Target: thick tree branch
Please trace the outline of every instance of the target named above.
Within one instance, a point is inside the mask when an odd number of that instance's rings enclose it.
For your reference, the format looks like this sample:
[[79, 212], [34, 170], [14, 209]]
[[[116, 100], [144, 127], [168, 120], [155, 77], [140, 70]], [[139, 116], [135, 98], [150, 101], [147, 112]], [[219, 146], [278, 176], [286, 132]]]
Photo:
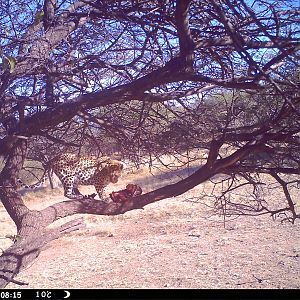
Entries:
[[189, 19], [188, 12], [189, 14], [189, 7], [192, 0], [176, 0], [176, 8], [175, 15], [178, 35], [180, 48], [180, 56], [184, 58], [187, 65], [186, 72], [193, 72], [192, 64], [193, 66], [195, 44], [192, 37], [190, 30]]

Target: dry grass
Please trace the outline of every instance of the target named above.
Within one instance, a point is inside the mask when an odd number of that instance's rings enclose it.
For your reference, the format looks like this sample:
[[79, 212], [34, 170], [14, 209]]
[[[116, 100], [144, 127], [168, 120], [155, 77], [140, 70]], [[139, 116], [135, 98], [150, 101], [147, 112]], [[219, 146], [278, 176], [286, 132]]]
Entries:
[[[202, 197], [198, 202], [191, 201], [202, 195], [203, 191], [209, 191], [213, 186], [209, 183], [205, 183], [176, 198], [168, 199], [149, 205], [142, 210], [134, 210], [118, 216], [83, 215], [87, 228], [52, 242], [41, 254], [34, 264], [19, 274], [17, 279], [30, 283], [28, 288], [300, 288], [300, 266], [299, 262], [300, 250], [300, 223], [293, 225], [287, 223], [273, 222], [270, 217], [264, 216], [253, 218], [239, 218], [228, 222], [224, 230], [222, 218], [208, 218], [207, 208], [204, 204], [210, 200]], [[132, 182], [139, 184], [146, 192], [178, 180], [194, 170], [192, 168], [161, 174], [158, 169], [152, 176], [146, 167], [134, 172], [129, 172], [115, 185], [108, 186], [106, 193], [124, 188], [127, 183]], [[36, 192], [24, 192], [24, 200], [31, 209], [41, 209], [52, 203], [58, 202], [64, 199], [62, 189], [41, 188]], [[3, 207], [0, 205], [0, 222], [1, 238], [8, 234], [15, 234], [15, 229]], [[7, 248], [12, 242], [8, 239], [0, 239], [1, 249]], [[80, 190], [84, 193], [93, 193], [92, 187], [84, 187]], [[9, 284], [8, 288], [20, 288], [14, 284]], [[57, 221], [54, 225], [66, 222], [65, 219]], [[279, 198], [278, 195], [270, 196]]]

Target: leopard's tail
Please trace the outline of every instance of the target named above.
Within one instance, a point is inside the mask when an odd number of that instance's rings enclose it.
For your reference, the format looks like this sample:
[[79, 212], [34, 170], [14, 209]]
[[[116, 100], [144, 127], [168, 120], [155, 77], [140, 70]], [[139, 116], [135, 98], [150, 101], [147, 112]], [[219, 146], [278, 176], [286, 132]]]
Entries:
[[35, 189], [43, 185], [46, 181], [48, 177], [48, 174], [49, 168], [44, 165], [44, 172], [42, 177], [37, 183], [30, 185], [29, 185], [25, 183], [19, 178], [18, 177], [17, 181], [21, 186], [22, 187], [28, 189]]

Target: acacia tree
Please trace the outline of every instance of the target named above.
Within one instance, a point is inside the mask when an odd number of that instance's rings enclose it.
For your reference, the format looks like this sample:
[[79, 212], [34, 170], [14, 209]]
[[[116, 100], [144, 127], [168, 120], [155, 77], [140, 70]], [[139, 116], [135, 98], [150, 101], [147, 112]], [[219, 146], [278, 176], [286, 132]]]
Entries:
[[[0, 45], [1, 67], [0, 99], [1, 137], [1, 153], [6, 159], [0, 175], [0, 199], [17, 228], [16, 242], [0, 256], [0, 287], [6, 286], [30, 262], [36, 258], [46, 243], [63, 235], [84, 226], [82, 219], [76, 219], [54, 229], [47, 228], [54, 220], [79, 213], [110, 215], [120, 214], [166, 198], [180, 195], [219, 174], [226, 174], [227, 188], [216, 198], [215, 209], [220, 209], [226, 214], [252, 214], [269, 213], [273, 216], [283, 212], [293, 223], [298, 217], [290, 191], [299, 180], [300, 144], [299, 52], [300, 42], [299, 31], [300, 13], [294, 1], [194, 0], [171, 0], [163, 1], [123, 0], [113, 1], [91, 0], [36, 0], [28, 2], [24, 0], [3, 0], [0, 5], [1, 39]], [[131, 199], [123, 203], [111, 203], [94, 199], [63, 201], [39, 211], [31, 210], [25, 205], [16, 187], [16, 180], [26, 158], [51, 156], [60, 149], [69, 149], [103, 155], [108, 143], [114, 144], [115, 149], [139, 163], [141, 157], [151, 159], [166, 154], [183, 156], [195, 149], [206, 149], [208, 153], [206, 160], [193, 174], [180, 181]], [[240, 186], [252, 185], [254, 196], [264, 181], [264, 174], [272, 177], [281, 186], [287, 205], [272, 210], [258, 195], [251, 204], [234, 202], [227, 194]], [[196, 152], [186, 156], [189, 161], [198, 159]]]

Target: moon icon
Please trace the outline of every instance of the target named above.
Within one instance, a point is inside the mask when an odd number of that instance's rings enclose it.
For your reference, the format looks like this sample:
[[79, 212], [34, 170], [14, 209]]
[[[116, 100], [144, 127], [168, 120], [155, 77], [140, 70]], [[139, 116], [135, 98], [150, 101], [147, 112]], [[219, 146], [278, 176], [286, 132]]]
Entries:
[[70, 293], [69, 291], [64, 290], [64, 291], [66, 294], [67, 295], [62, 298], [69, 298], [71, 294]]

